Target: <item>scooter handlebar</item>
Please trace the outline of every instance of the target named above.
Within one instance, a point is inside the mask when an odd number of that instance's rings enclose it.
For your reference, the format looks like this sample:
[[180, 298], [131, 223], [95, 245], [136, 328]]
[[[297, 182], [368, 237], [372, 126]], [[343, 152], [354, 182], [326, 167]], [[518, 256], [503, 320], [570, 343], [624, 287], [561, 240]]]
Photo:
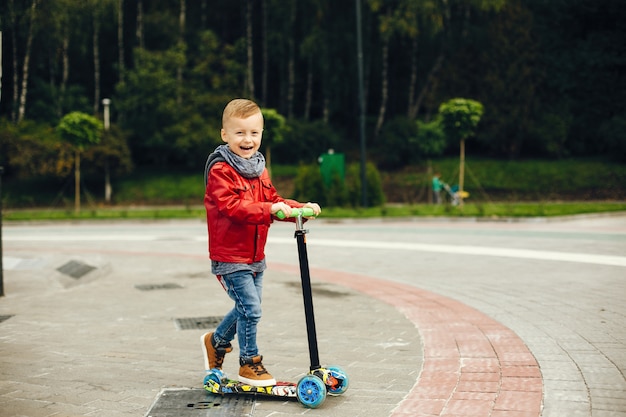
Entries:
[[302, 207], [304, 208], [292, 208], [291, 212], [289, 216], [286, 216], [284, 212], [282, 210], [278, 211], [275, 215], [280, 219], [284, 219], [288, 217], [300, 217], [298, 216], [307, 217], [316, 217], [316, 216], [312, 208], [306, 207]]

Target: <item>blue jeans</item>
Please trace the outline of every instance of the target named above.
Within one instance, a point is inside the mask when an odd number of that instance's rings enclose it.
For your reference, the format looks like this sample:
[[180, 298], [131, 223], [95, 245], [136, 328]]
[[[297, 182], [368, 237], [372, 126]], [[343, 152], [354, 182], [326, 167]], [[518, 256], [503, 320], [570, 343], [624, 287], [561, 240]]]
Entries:
[[256, 340], [257, 332], [257, 326], [262, 314], [261, 306], [262, 292], [263, 272], [255, 273], [251, 271], [238, 271], [233, 273], [218, 277], [229, 296], [235, 303], [234, 307], [224, 318], [215, 331], [215, 340], [218, 345], [226, 344], [233, 340], [237, 333], [241, 358], [251, 358], [258, 355], [258, 348]]

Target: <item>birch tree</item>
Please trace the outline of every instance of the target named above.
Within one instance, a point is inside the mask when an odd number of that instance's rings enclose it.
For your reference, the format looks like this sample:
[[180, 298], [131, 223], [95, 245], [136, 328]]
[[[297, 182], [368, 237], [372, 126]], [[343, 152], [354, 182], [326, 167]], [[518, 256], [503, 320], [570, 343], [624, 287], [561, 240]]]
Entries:
[[255, 98], [254, 71], [253, 36], [253, 25], [252, 16], [253, 0], [247, 0], [245, 9], [246, 19], [246, 54], [247, 58], [245, 91], [247, 96], [251, 98]]
[[17, 117], [17, 123], [19, 123], [25, 118], [27, 96], [29, 72], [30, 58], [32, 49], [33, 39], [35, 35], [36, 19], [36, 15], [38, 0], [32, 0], [29, 15], [29, 26], [22, 70], [22, 77], [21, 90], [19, 96], [19, 103]]

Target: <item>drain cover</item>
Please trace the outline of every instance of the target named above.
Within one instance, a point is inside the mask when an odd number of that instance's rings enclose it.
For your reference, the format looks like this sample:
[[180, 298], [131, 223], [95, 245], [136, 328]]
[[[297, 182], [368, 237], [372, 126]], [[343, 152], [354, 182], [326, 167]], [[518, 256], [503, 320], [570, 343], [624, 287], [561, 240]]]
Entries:
[[203, 389], [164, 389], [146, 415], [146, 417], [204, 417], [208, 416], [213, 417], [251, 417], [254, 404], [254, 397], [227, 397], [214, 395], [209, 393]]
[[185, 318], [179, 318], [175, 319], [176, 326], [179, 330], [200, 329], [212, 329], [216, 328], [218, 324], [223, 320], [223, 316], [217, 316], [215, 317], [207, 317]]
[[166, 283], [164, 284], [141, 284], [135, 285], [135, 288], [142, 291], [147, 291], [163, 289], [165, 290], [170, 289], [178, 289], [183, 288], [181, 285], [173, 283]]
[[14, 316], [12, 315], [0, 315], [0, 323], [4, 321], [9, 319], [10, 318]]
[[75, 279], [79, 279], [96, 268], [87, 264], [77, 261], [71, 260], [56, 270]]

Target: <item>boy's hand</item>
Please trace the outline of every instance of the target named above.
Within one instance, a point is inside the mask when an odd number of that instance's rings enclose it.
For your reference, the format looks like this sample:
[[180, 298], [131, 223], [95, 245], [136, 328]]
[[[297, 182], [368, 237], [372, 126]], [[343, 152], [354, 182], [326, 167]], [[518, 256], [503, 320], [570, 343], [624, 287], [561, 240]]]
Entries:
[[[303, 206], [306, 207], [311, 208], [315, 214], [315, 216], [318, 216], [321, 212], [321, 207], [316, 203], [308, 202]], [[312, 218], [314, 218], [313, 216]]]
[[277, 213], [280, 211], [284, 212], [285, 217], [289, 217], [291, 213], [292, 208], [288, 205], [287, 204], [282, 202], [277, 202], [279, 203], [273, 203], [271, 207], [271, 213], [275, 215]]

